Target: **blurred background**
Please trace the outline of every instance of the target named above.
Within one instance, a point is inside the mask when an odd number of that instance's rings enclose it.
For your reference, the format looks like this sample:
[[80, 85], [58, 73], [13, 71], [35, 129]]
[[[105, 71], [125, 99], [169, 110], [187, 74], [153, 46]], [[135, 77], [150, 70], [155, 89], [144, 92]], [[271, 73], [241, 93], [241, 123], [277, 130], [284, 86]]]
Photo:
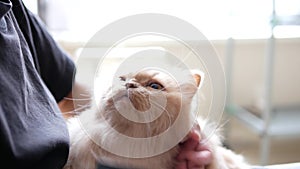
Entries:
[[[202, 32], [214, 46], [224, 68], [227, 81], [227, 97], [225, 111], [223, 118], [226, 123], [224, 132], [225, 136], [224, 144], [235, 151], [242, 154], [252, 165], [261, 165], [300, 162], [300, 22], [300, 0], [224, 0], [174, 1], [168, 0], [160, 1], [156, 0], [148, 1], [133, 0], [121, 1], [111, 0], [107, 1], [99, 0], [24, 0], [25, 5], [34, 13], [40, 17], [56, 40], [70, 55], [75, 61], [82, 49], [90, 38], [99, 30], [105, 26], [123, 17], [141, 13], [161, 13], [175, 16], [189, 22]], [[132, 50], [142, 50], [150, 46], [159, 46], [177, 52], [183, 52], [179, 45], [159, 38], [147, 37], [146, 38], [136, 39], [127, 44], [113, 56], [107, 66], [112, 66], [117, 59], [123, 55], [129, 55]], [[91, 55], [84, 58], [80, 64], [87, 70], [79, 78], [84, 82], [92, 67], [97, 67], [96, 56]], [[106, 48], [105, 44], [93, 44], [100, 48]]]

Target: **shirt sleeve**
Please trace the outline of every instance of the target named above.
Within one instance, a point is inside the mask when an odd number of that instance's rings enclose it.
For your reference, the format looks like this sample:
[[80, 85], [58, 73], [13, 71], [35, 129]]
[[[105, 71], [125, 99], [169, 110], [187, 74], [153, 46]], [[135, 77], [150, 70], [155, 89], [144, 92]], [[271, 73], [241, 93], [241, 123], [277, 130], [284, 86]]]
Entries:
[[[25, 16], [15, 15], [16, 19], [32, 53], [36, 69], [39, 73], [42, 79], [54, 97], [57, 102], [58, 102], [72, 90], [73, 81], [75, 73], [75, 66], [73, 61], [68, 55], [55, 41], [47, 30], [47, 29], [41, 21], [23, 5], [13, 8], [15, 14], [24, 12]], [[12, 0], [21, 3], [23, 3], [18, 0]]]

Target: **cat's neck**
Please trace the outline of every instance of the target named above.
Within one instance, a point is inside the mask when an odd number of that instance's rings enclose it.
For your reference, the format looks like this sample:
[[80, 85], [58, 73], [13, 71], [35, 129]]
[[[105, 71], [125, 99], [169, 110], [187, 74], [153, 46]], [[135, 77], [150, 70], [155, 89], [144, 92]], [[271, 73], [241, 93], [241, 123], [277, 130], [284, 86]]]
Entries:
[[102, 112], [103, 118], [107, 121], [109, 126], [113, 127], [118, 132], [130, 137], [141, 138], [146, 138], [155, 136], [163, 132], [169, 128], [171, 124], [172, 123], [168, 120], [163, 120], [160, 118], [168, 118], [163, 115], [157, 119], [151, 122], [147, 123], [137, 123], [129, 120], [124, 117], [117, 112]]

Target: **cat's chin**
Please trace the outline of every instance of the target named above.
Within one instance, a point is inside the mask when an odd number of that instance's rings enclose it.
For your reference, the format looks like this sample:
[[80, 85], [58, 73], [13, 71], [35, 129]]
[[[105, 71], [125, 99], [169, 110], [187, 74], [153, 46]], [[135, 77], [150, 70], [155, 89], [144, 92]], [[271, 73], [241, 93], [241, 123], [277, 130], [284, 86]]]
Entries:
[[112, 98], [113, 103], [117, 108], [118, 104], [120, 104], [124, 105], [125, 102], [131, 109], [129, 110], [136, 112], [144, 112], [150, 109], [151, 105], [149, 100], [150, 94], [150, 93], [143, 89], [120, 89], [112, 93], [114, 94], [113, 95]]
[[115, 102], [125, 98], [128, 98], [128, 94], [126, 90], [116, 90], [118, 91], [114, 92], [113, 97], [112, 95], [113, 101], [115, 101]]

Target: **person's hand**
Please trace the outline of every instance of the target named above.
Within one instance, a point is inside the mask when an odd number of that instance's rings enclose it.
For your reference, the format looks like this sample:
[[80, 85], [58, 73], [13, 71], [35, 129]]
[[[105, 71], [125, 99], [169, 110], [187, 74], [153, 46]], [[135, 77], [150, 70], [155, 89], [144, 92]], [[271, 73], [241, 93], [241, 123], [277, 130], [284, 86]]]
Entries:
[[194, 128], [190, 131], [190, 132], [186, 141], [180, 144], [180, 151], [178, 156], [177, 157], [178, 162], [176, 168], [177, 169], [204, 169], [206, 165], [210, 164], [212, 161], [212, 153], [209, 148], [206, 144], [200, 144], [201, 137], [199, 132], [197, 132], [201, 130]]

